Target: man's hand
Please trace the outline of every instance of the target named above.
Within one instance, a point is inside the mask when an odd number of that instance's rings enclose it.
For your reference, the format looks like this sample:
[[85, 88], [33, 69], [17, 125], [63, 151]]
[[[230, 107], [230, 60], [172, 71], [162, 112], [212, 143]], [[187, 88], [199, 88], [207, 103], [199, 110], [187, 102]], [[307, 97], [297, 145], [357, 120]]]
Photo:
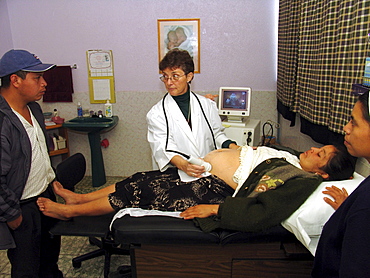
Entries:
[[322, 192], [332, 197], [334, 200], [334, 201], [331, 199], [327, 197], [324, 197], [324, 201], [334, 208], [336, 211], [339, 207], [345, 200], [348, 196], [348, 194], [345, 188], [340, 189], [335, 186], [330, 186], [332, 187], [326, 187], [326, 190]]
[[23, 218], [21, 214], [18, 218], [12, 221], [7, 222], [7, 226], [8, 225], [10, 229], [14, 230], [18, 228], [21, 225]]
[[185, 219], [192, 219], [196, 217], [203, 218], [208, 217], [213, 215], [217, 215], [219, 205], [198, 205], [191, 207], [186, 210], [179, 215]]

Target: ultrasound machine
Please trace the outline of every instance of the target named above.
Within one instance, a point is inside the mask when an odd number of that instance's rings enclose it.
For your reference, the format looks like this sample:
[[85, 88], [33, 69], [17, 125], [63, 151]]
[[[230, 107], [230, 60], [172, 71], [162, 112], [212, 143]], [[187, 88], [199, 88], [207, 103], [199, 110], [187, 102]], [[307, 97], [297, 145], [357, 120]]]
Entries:
[[231, 139], [237, 142], [237, 144], [241, 146], [245, 145], [254, 146], [258, 146], [260, 139], [260, 120], [250, 119], [251, 93], [251, 88], [247, 87], [220, 87], [218, 103], [219, 114], [223, 119], [222, 124], [225, 128], [225, 134]]

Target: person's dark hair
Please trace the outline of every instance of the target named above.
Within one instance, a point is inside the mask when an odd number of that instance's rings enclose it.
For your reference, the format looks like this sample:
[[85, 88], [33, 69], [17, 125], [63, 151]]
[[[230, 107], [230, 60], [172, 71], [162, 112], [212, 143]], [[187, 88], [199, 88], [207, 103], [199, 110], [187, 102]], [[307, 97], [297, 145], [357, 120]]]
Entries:
[[366, 92], [358, 97], [358, 103], [359, 101], [362, 105], [361, 106], [362, 113], [365, 120], [370, 124], [369, 106], [369, 92]]
[[10, 76], [14, 74], [15, 74], [21, 78], [24, 79], [26, 78], [27, 72], [25, 71], [19, 70], [21, 71], [18, 71], [14, 73], [8, 75], [1, 78], [1, 88], [9, 88], [10, 84]]
[[170, 50], [159, 63], [159, 67], [160, 71], [162, 71], [168, 68], [173, 69], [179, 68], [183, 70], [186, 75], [191, 72], [194, 72], [194, 62], [188, 51], [177, 48], [173, 48], [175, 49]]
[[329, 160], [325, 166], [320, 169], [330, 176], [325, 180], [331, 181], [335, 181], [348, 179], [352, 177], [355, 170], [356, 158], [350, 155], [346, 147], [342, 144], [333, 144], [336, 150], [333, 156]]

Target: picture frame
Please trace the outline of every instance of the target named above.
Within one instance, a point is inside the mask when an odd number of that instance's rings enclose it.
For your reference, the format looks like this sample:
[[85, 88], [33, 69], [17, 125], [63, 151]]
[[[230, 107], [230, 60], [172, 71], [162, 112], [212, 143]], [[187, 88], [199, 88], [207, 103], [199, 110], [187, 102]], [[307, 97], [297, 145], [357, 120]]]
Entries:
[[176, 47], [187, 50], [193, 58], [194, 62], [194, 73], [200, 73], [200, 19], [193, 19], [157, 19], [158, 29], [158, 51], [159, 61], [161, 61], [167, 52], [171, 49]]

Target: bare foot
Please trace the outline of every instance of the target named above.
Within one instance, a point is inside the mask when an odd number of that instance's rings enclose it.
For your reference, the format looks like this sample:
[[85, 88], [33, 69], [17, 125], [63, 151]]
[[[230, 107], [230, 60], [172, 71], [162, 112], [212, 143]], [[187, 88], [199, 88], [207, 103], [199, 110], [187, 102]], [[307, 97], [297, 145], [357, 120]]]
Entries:
[[53, 184], [54, 192], [65, 200], [66, 204], [70, 205], [74, 204], [78, 204], [81, 203], [81, 195], [67, 189], [65, 189], [61, 183], [57, 181], [54, 181]]
[[67, 220], [71, 217], [65, 216], [68, 215], [68, 206], [63, 204], [61, 204], [54, 202], [47, 198], [41, 197], [40, 196], [37, 200], [37, 204], [40, 210], [44, 215], [62, 220]]

